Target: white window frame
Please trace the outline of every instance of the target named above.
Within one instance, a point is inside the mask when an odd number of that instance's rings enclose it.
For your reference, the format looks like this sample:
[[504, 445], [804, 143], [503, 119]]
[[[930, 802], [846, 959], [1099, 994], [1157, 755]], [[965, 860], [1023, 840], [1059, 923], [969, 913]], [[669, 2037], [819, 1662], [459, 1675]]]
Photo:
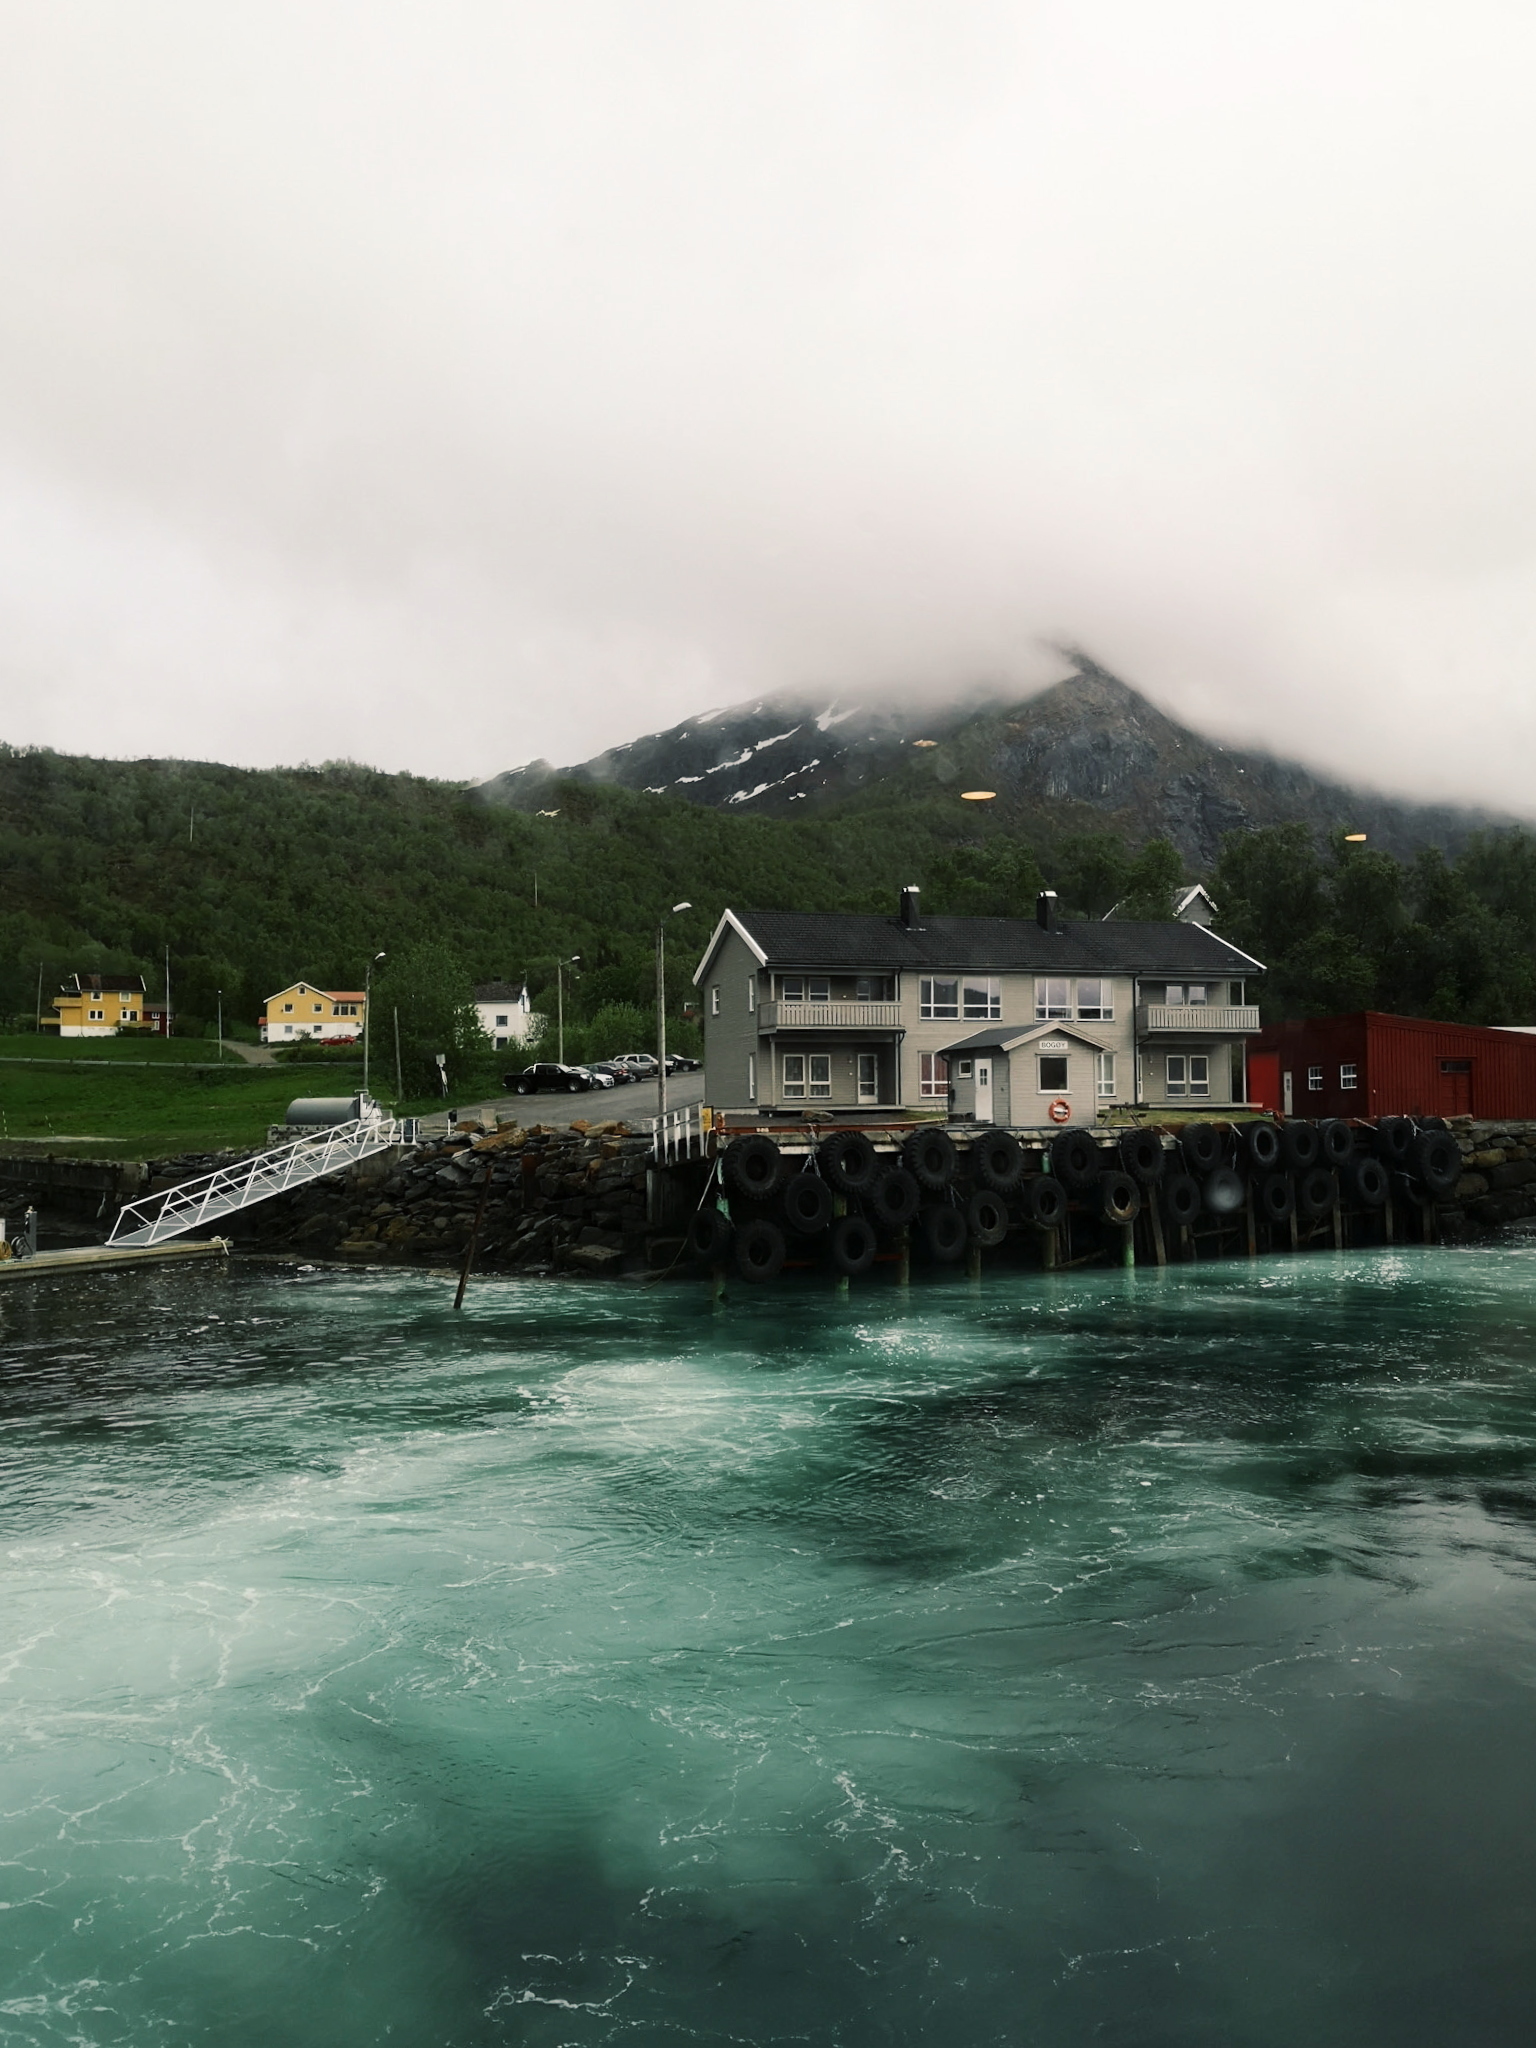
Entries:
[[746, 1006], [749, 1014], [755, 1013], [756, 1003], [757, 982], [755, 974], [750, 974], [747, 978], [747, 999]]
[[1322, 1092], [1324, 1087], [1323, 1070], [1322, 1066], [1309, 1066], [1307, 1070], [1307, 1089], [1309, 1093]]
[[[1114, 1021], [1114, 1004], [1113, 983], [1106, 977], [1090, 977], [1078, 981], [1076, 985], [1076, 1015], [1081, 1020]], [[1083, 1002], [1084, 989], [1096, 989], [1099, 995], [1098, 1005]]]
[[947, 1057], [938, 1053], [922, 1053], [919, 1062], [919, 1092], [922, 1099], [947, 1099], [949, 1088], [949, 1074]]
[[832, 1057], [830, 1053], [814, 1053], [809, 1054], [809, 1094], [812, 1099], [829, 1099], [832, 1093], [831, 1076]]
[[1112, 1098], [1116, 1092], [1115, 1083], [1115, 1066], [1116, 1056], [1113, 1051], [1099, 1051], [1095, 1057], [1096, 1094], [1100, 1098]]
[[1358, 1089], [1358, 1063], [1341, 1063], [1339, 1070], [1339, 1087], [1342, 1092], [1350, 1092]]
[[757, 1062], [755, 1054], [749, 1053], [747, 1057], [747, 1089], [749, 1101], [755, 1102], [757, 1098]]
[[[1037, 1091], [1042, 1094], [1055, 1096], [1067, 1093], [1070, 1087], [1070, 1067], [1069, 1054], [1037, 1054]], [[1061, 1067], [1061, 1079], [1047, 1081], [1044, 1070], [1047, 1064]]]
[[[879, 1103], [879, 1056], [875, 1053], [857, 1053], [856, 1058], [856, 1090], [859, 1103]], [[866, 1083], [866, 1070], [870, 1077]]]
[[720, 1000], [721, 994], [719, 985], [712, 985], [710, 995], [710, 1015], [719, 1017], [721, 1006]]
[[972, 976], [961, 978], [960, 998], [963, 1019], [971, 1021], [998, 1021], [1001, 1017], [1001, 982], [999, 976]]
[[[1069, 979], [1062, 977], [1037, 977], [1035, 983], [1035, 1015], [1037, 1020], [1069, 1020], [1072, 1015], [1072, 986]], [[1058, 999], [1053, 1002], [1052, 991], [1061, 991]]]
[[780, 1000], [785, 1003], [797, 1004], [805, 1002], [805, 976], [781, 976], [779, 983]]
[[806, 1000], [811, 1003], [826, 1003], [831, 1001], [830, 976], [808, 976], [806, 983]]
[[1166, 1096], [1171, 1100], [1186, 1097], [1188, 1090], [1188, 1069], [1187, 1056], [1183, 1054], [1168, 1054], [1166, 1058], [1165, 1075]]
[[[919, 1017], [926, 1020], [954, 1021], [959, 1019], [960, 981], [958, 977], [943, 976], [919, 978]], [[937, 994], [941, 990], [951, 990], [953, 994], [946, 998]]]
[[1210, 1060], [1208, 1054], [1191, 1054], [1189, 1058], [1189, 1093], [1191, 1097], [1210, 1097]]
[[784, 1100], [806, 1100], [806, 1054], [802, 1052], [785, 1052], [781, 1054], [780, 1077], [780, 1093]]

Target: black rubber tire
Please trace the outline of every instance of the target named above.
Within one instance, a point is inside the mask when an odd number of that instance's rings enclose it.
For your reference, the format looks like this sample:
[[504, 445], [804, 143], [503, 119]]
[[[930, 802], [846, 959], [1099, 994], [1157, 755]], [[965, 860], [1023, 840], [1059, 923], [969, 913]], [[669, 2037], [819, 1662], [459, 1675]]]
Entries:
[[971, 1237], [976, 1244], [984, 1249], [993, 1248], [1004, 1241], [1009, 1227], [1009, 1215], [1004, 1199], [989, 1190], [981, 1190], [971, 1196], [966, 1206], [966, 1218]]
[[831, 1134], [820, 1143], [816, 1156], [819, 1168], [835, 1189], [846, 1195], [863, 1195], [871, 1187], [880, 1169], [880, 1157], [870, 1139], [860, 1131], [849, 1130]]
[[1374, 1144], [1375, 1155], [1390, 1169], [1406, 1168], [1415, 1136], [1415, 1128], [1410, 1118], [1399, 1116], [1379, 1118], [1375, 1127]]
[[565, 1092], [570, 1093], [575, 1093], [580, 1092], [580, 1083], [573, 1078], [565, 1083]]
[[924, 1189], [931, 1192], [943, 1192], [954, 1178], [958, 1156], [954, 1142], [942, 1127], [934, 1127], [913, 1131], [902, 1145], [902, 1163]]
[[1158, 1184], [1166, 1171], [1167, 1155], [1160, 1136], [1156, 1131], [1135, 1128], [1121, 1134], [1116, 1149], [1121, 1169], [1141, 1186], [1148, 1187]]
[[1199, 1216], [1202, 1200], [1200, 1183], [1191, 1175], [1181, 1171], [1169, 1175], [1164, 1181], [1160, 1191], [1165, 1213], [1169, 1221], [1177, 1225], [1191, 1225]]
[[1289, 1176], [1279, 1171], [1264, 1174], [1254, 1181], [1255, 1206], [1262, 1217], [1272, 1224], [1288, 1222], [1295, 1212], [1295, 1191]]
[[1435, 1116], [1419, 1119], [1419, 1129], [1423, 1131], [1449, 1131], [1449, 1125], [1446, 1119], [1442, 1117]]
[[1201, 1181], [1221, 1166], [1224, 1148], [1221, 1135], [1213, 1125], [1202, 1121], [1185, 1125], [1178, 1135], [1179, 1148], [1186, 1170]]
[[1256, 1174], [1271, 1174], [1281, 1169], [1282, 1147], [1279, 1131], [1274, 1124], [1264, 1120], [1255, 1120], [1240, 1126], [1240, 1134], [1244, 1153], [1250, 1170]]
[[715, 1204], [709, 1204], [699, 1210], [690, 1222], [688, 1233], [688, 1250], [691, 1257], [712, 1265], [721, 1263], [729, 1251], [733, 1234], [732, 1222]]
[[973, 1170], [980, 1183], [995, 1193], [1006, 1195], [1013, 1193], [1023, 1180], [1026, 1164], [1024, 1150], [1011, 1132], [986, 1129], [972, 1140], [970, 1154]]
[[889, 1169], [878, 1178], [867, 1199], [870, 1214], [879, 1227], [889, 1230], [899, 1229], [911, 1223], [917, 1216], [921, 1203], [922, 1192], [916, 1180], [905, 1168], [897, 1166]]
[[1319, 1122], [1318, 1129], [1321, 1163], [1336, 1169], [1342, 1168], [1354, 1155], [1356, 1148], [1355, 1133], [1350, 1124], [1342, 1118], [1328, 1118]]
[[1446, 1195], [1453, 1190], [1462, 1173], [1462, 1156], [1455, 1140], [1446, 1130], [1424, 1130], [1416, 1138], [1411, 1148], [1409, 1159], [1410, 1169], [1432, 1195]]
[[796, 1234], [805, 1237], [817, 1236], [827, 1230], [833, 1219], [833, 1196], [825, 1181], [814, 1171], [799, 1171], [790, 1174], [784, 1183], [781, 1205], [787, 1225]]
[[839, 1272], [850, 1277], [856, 1277], [868, 1271], [875, 1260], [877, 1243], [875, 1231], [866, 1218], [856, 1215], [847, 1215], [833, 1221], [829, 1239], [829, 1251], [832, 1263]]
[[1331, 1214], [1335, 1202], [1336, 1190], [1333, 1174], [1325, 1167], [1314, 1165], [1300, 1174], [1296, 1181], [1296, 1204], [1298, 1216], [1308, 1223], [1320, 1221]]
[[1286, 1168], [1294, 1173], [1303, 1172], [1318, 1165], [1320, 1156], [1320, 1143], [1316, 1127], [1302, 1119], [1294, 1119], [1281, 1126], [1281, 1140]]
[[930, 1257], [941, 1262], [952, 1262], [964, 1256], [969, 1236], [964, 1211], [948, 1203], [927, 1206], [922, 1212], [919, 1227], [922, 1244]]
[[1104, 1169], [1104, 1157], [1090, 1132], [1080, 1127], [1070, 1127], [1055, 1134], [1050, 1142], [1049, 1155], [1051, 1173], [1073, 1194], [1087, 1194]]
[[1027, 1178], [1022, 1184], [1021, 1199], [1026, 1220], [1036, 1228], [1056, 1228], [1065, 1220], [1068, 1204], [1067, 1192], [1062, 1183], [1049, 1174], [1039, 1174]]
[[516, 1085], [516, 1093], [520, 1095], [527, 1095], [534, 1092], [531, 1084], [520, 1080]]
[[736, 1234], [734, 1246], [734, 1262], [736, 1270], [742, 1279], [754, 1283], [760, 1283], [776, 1278], [783, 1265], [787, 1249], [784, 1234], [775, 1223], [765, 1217], [755, 1217], [743, 1225]]
[[1112, 1169], [1098, 1176], [1094, 1189], [1094, 1197], [1099, 1217], [1103, 1222], [1123, 1226], [1134, 1222], [1142, 1207], [1142, 1195], [1136, 1181], [1127, 1173]]
[[1232, 1167], [1219, 1166], [1205, 1177], [1202, 1189], [1202, 1205], [1208, 1213], [1218, 1216], [1231, 1216], [1244, 1207], [1246, 1189], [1242, 1176]]
[[757, 1133], [735, 1138], [723, 1154], [722, 1171], [727, 1186], [732, 1193], [754, 1200], [768, 1200], [775, 1194], [784, 1176], [784, 1159], [776, 1142], [766, 1134]]
[[1343, 1181], [1348, 1198], [1357, 1207], [1368, 1210], [1378, 1209], [1385, 1205], [1390, 1189], [1390, 1171], [1383, 1161], [1371, 1155], [1362, 1155], [1351, 1160], [1344, 1170]]

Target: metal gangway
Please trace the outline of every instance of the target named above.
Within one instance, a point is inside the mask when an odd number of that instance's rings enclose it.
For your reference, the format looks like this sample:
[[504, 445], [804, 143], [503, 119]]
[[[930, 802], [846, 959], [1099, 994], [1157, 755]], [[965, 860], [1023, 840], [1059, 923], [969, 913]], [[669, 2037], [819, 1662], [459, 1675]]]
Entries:
[[416, 1119], [394, 1119], [375, 1114], [325, 1126], [300, 1138], [120, 1209], [107, 1243], [119, 1247], [151, 1246], [338, 1171], [395, 1146], [416, 1143]]

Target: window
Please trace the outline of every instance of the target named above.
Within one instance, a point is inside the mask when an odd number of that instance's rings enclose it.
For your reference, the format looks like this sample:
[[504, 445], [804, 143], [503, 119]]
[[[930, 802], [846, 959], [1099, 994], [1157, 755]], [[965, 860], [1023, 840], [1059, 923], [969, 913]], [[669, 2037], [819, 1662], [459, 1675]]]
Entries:
[[290, 1002], [283, 1005], [283, 1009], [285, 1014], [294, 1012], [294, 1004]]
[[1115, 1054], [1111, 1052], [1101, 1052], [1096, 1055], [1096, 1093], [1101, 1098], [1113, 1097], [1115, 1093]]
[[859, 1001], [876, 1001], [887, 1002], [895, 1000], [894, 983], [892, 977], [878, 976], [859, 976], [855, 982], [855, 999]]
[[315, 1014], [319, 1015], [323, 1014], [323, 1005], [317, 1002], [312, 1005]]
[[807, 1001], [825, 1003], [830, 1000], [830, 981], [828, 977], [813, 977], [809, 978], [807, 985]]
[[104, 1021], [104, 1010], [100, 1009], [91, 1009], [88, 1014], [89, 1021]]
[[747, 1060], [747, 1089], [749, 1101], [755, 1102], [757, 1093], [756, 1055], [749, 1054]]
[[878, 1101], [878, 1054], [862, 1053], [857, 1056], [857, 1090], [859, 1103], [874, 1103]]
[[1230, 985], [1230, 1001], [1235, 1006], [1242, 1006], [1246, 1003], [1245, 982], [1241, 980], [1235, 980]]
[[503, 1028], [507, 1027], [509, 1019], [507, 1014], [497, 1014], [495, 1017], [495, 1026]]
[[806, 1092], [806, 1055], [797, 1053], [785, 1053], [782, 1057], [782, 1094], [787, 1099], [803, 1099]]
[[803, 977], [780, 977], [780, 997], [784, 1003], [799, 1003], [805, 1001], [805, 985]]
[[1342, 1091], [1354, 1091], [1358, 1086], [1358, 1072], [1357, 1065], [1352, 1063], [1345, 1063], [1340, 1065], [1339, 1074], [1339, 1086]]
[[971, 1020], [998, 1020], [1001, 1016], [1000, 981], [998, 977], [968, 977], [962, 986], [962, 1006], [964, 1018]]
[[920, 1095], [926, 1098], [947, 1097], [949, 1084], [948, 1064], [944, 1055], [925, 1053], [920, 1056]]
[[746, 994], [746, 1006], [749, 1013], [755, 1013], [756, 1003], [756, 977], [753, 973], [747, 977]]
[[1077, 1014], [1079, 1019], [1111, 1021], [1114, 1015], [1112, 984], [1108, 980], [1086, 979], [1077, 983]]
[[1209, 1078], [1209, 1060], [1207, 1055], [1191, 1055], [1189, 1061], [1190, 1082], [1189, 1089], [1190, 1096], [1208, 1096], [1210, 1091]]
[[717, 984], [711, 987], [710, 998], [710, 1014], [715, 1017], [720, 1015], [720, 989]]
[[831, 1054], [811, 1054], [809, 1058], [810, 1084], [810, 1095], [814, 1098], [828, 1098], [831, 1094]]
[[1037, 1019], [1066, 1019], [1071, 1017], [1070, 984], [1066, 979], [1036, 979], [1035, 990], [1035, 1014]]
[[1066, 1090], [1068, 1086], [1068, 1058], [1064, 1055], [1042, 1055], [1038, 1057], [1039, 1079], [1039, 1089], [1041, 1093], [1056, 1094]]
[[973, 1062], [967, 1058], [959, 1062], [957, 1071], [960, 1078], [970, 1079], [973, 1075]]
[[925, 978], [920, 979], [920, 1017], [927, 1019], [957, 1019], [959, 1015], [959, 982], [954, 979]]
[[1171, 1098], [1185, 1096], [1188, 1091], [1188, 1067], [1185, 1055], [1168, 1055], [1166, 1062], [1166, 1093]]
[[1307, 1073], [1307, 1083], [1309, 1092], [1321, 1092], [1323, 1088], [1323, 1069], [1319, 1066], [1309, 1066]]

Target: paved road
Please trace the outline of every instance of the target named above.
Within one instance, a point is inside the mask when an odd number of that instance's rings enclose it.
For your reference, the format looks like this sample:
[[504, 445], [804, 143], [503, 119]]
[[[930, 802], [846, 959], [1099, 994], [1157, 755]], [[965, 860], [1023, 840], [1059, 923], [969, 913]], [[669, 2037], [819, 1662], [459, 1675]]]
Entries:
[[[505, 1095], [487, 1099], [472, 1108], [487, 1121], [498, 1115], [528, 1123], [567, 1125], [578, 1118], [593, 1122], [620, 1118], [636, 1129], [648, 1128], [647, 1120], [658, 1112], [658, 1089], [655, 1082], [638, 1082], [608, 1090], [593, 1090], [582, 1094], [542, 1093], [532, 1096]], [[703, 1073], [687, 1073], [670, 1077], [667, 1089], [669, 1110], [695, 1105], [703, 1101]], [[470, 1109], [471, 1105], [459, 1104], [460, 1109]]]

